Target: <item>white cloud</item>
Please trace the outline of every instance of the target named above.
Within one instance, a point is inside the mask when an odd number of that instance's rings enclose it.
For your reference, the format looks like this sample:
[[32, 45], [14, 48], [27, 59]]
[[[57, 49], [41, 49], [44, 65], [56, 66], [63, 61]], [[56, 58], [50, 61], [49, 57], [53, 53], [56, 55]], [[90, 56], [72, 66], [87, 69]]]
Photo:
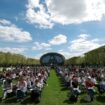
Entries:
[[24, 51], [28, 50], [25, 48], [16, 48], [4, 47], [5, 48], [0, 48], [0, 51], [3, 52], [7, 52], [19, 54], [24, 53]]
[[50, 47], [50, 44], [44, 43], [34, 42], [34, 47], [33, 45], [32, 50], [43, 50], [41, 49], [46, 50], [52, 49]]
[[67, 1], [61, 0], [48, 0], [46, 0], [51, 2], [49, 4], [48, 2], [48, 7], [50, 12], [52, 13], [52, 17], [51, 17], [53, 21], [63, 24], [79, 23], [85, 22], [88, 21], [92, 21], [101, 20], [102, 16], [105, 15], [105, 0], [77, 0], [75, 3], [75, 0], [65, 0]]
[[[75, 24], [90, 21], [100, 21], [105, 13], [105, 0], [76, 0], [78, 1], [72, 0], [46, 0], [46, 3], [40, 3], [40, 0], [28, 0], [26, 15], [26, 19], [27, 19], [29, 23], [37, 25], [35, 24], [37, 24], [41, 27], [48, 28], [52, 28], [55, 23], [65, 24], [69, 24], [73, 23]], [[47, 12], [46, 10], [47, 7]]]
[[70, 47], [69, 45], [70, 54], [71, 56], [75, 56], [82, 55], [82, 54], [92, 50], [101, 46], [103, 44], [100, 44], [98, 39], [90, 39], [90, 36], [86, 34], [82, 34], [78, 36], [78, 38], [72, 41]]
[[35, 59], [40, 59], [40, 57], [47, 53], [48, 53], [48, 51], [44, 51], [41, 53], [39, 53], [34, 56]]
[[52, 28], [53, 24], [50, 19], [50, 15], [47, 13], [43, 4], [39, 4], [40, 0], [28, 0], [28, 2], [26, 14], [26, 18], [29, 23], [33, 24], [37, 24], [41, 27], [46, 28]]
[[[100, 44], [100, 40], [96, 38], [91, 39], [91, 36], [87, 34], [80, 34], [76, 39], [71, 41], [69, 47], [67, 44], [67, 47], [60, 50], [56, 51], [57, 52], [65, 56], [66, 59], [69, 58], [76, 56], [83, 56], [83, 54], [87, 52], [97, 48], [103, 45], [104, 44]], [[42, 43], [36, 42], [34, 43], [35, 47], [34, 45], [33, 50], [42, 50], [43, 52], [35, 56], [36, 58], [40, 58], [40, 56], [50, 51], [51, 52], [55, 51], [53, 48], [50, 48], [54, 45], [59, 45], [67, 42], [67, 40], [63, 41], [61, 40], [67, 39], [66, 35], [65, 38], [58, 37], [63, 35], [58, 35], [56, 36], [51, 40], [50, 39], [49, 43]]]
[[52, 45], [59, 45], [63, 44], [67, 42], [67, 36], [60, 34], [56, 36], [52, 39], [48, 41], [50, 42], [49, 43]]
[[[57, 52], [63, 55], [65, 55], [63, 56], [67, 59], [75, 56], [84, 56], [84, 52], [85, 53], [92, 50], [97, 48], [103, 45], [104, 44], [100, 44], [100, 40], [96, 38], [91, 39], [90, 35], [86, 34], [81, 34], [79, 35], [78, 35], [77, 39], [71, 41], [70, 46], [69, 46], [66, 48], [64, 48], [60, 50], [56, 51]], [[44, 47], [42, 47], [42, 43], [35, 42], [35, 45], [36, 43], [37, 47], [35, 47], [35, 50], [45, 49], [48, 47], [49, 49], [51, 46], [51, 44], [45, 44], [46, 46], [46, 48]], [[42, 55], [46, 53], [48, 53], [48, 51], [43, 50], [43, 52], [35, 56], [35, 58], [40, 58], [41, 56]], [[53, 52], [54, 50], [55, 49], [51, 49], [50, 52]], [[56, 41], [55, 42], [56, 44]]]
[[64, 55], [66, 59], [76, 56], [84, 56], [84, 52], [85, 53], [92, 50], [97, 48], [103, 45], [103, 44], [98, 43], [101, 41], [99, 39], [95, 38], [96, 39], [91, 39], [90, 35], [84, 34], [80, 34], [77, 38], [77, 39], [71, 41], [70, 45], [67, 50], [66, 48], [58, 51], [60, 53]]
[[57, 35], [50, 40], [49, 39], [48, 43], [46, 43], [34, 42], [34, 47], [33, 45], [32, 50], [51, 50], [52, 49], [51, 46], [54, 45], [60, 45], [66, 43], [67, 43], [67, 37], [64, 35], [60, 34], [58, 35]]
[[20, 42], [25, 42], [33, 40], [32, 39], [32, 38], [30, 33], [19, 28], [15, 25], [13, 24], [9, 21], [4, 19], [0, 19], [0, 40], [3, 41], [1, 40], [6, 41]]
[[11, 25], [11, 22], [7, 20], [3, 19], [1, 20], [0, 18], [0, 25]]
[[63, 55], [66, 59], [69, 58], [70, 58], [70, 52], [69, 51], [59, 50], [58, 52]]

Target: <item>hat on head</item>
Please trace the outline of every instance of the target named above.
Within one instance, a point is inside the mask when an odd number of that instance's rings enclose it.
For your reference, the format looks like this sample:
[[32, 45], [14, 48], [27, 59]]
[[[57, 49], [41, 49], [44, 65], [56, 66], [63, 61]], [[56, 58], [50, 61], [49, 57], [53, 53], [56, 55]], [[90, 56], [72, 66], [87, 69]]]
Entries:
[[91, 79], [90, 75], [89, 77], [88, 75], [87, 79]]

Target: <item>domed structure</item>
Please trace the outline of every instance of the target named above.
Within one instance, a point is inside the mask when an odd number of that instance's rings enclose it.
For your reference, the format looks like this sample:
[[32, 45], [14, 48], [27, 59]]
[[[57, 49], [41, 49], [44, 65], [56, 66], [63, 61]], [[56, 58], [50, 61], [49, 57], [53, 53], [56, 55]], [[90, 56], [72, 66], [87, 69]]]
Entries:
[[53, 65], [63, 65], [65, 61], [65, 57], [62, 55], [58, 53], [51, 52], [51, 53], [44, 54], [42, 57], [41, 55], [40, 62], [42, 65], [50, 65], [52, 66]]

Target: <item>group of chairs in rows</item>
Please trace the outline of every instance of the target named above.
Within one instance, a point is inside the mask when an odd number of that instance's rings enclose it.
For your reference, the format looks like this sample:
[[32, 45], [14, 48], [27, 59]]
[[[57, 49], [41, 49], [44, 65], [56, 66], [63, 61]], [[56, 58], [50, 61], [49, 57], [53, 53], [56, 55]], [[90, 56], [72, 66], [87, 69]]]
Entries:
[[[4, 102], [8, 99], [12, 97], [15, 97], [16, 101], [19, 102], [24, 102], [25, 98], [28, 97], [29, 97], [30, 101], [33, 102], [40, 102], [41, 96], [41, 92], [42, 94], [43, 89], [46, 84], [47, 79], [49, 75], [47, 69], [43, 70], [41, 71], [43, 72], [36, 73], [38, 74], [34, 77], [33, 75], [34, 78], [27, 76], [25, 75], [24, 77], [24, 74], [20, 76], [17, 76], [19, 77], [14, 79], [10, 77], [10, 73], [8, 76], [8, 72], [6, 76], [5, 74], [5, 77], [1, 78], [1, 85], [3, 93], [1, 100]], [[27, 74], [28, 76], [28, 73]]]
[[[68, 98], [70, 102], [76, 102], [78, 101], [78, 97], [82, 94], [88, 94], [86, 95], [85, 95], [84, 99], [81, 99], [85, 102], [92, 102], [94, 99], [95, 94], [101, 95], [105, 93], [105, 77], [100, 77], [99, 81], [98, 79], [97, 81], [96, 78], [92, 78], [89, 74], [86, 78], [85, 76], [85, 80], [81, 81], [80, 78], [82, 78], [76, 75], [73, 75], [74, 76], [68, 75], [72, 77], [73, 78], [68, 77], [69, 79], [68, 81], [67, 76], [67, 71], [66, 71], [61, 68], [57, 68], [57, 72], [59, 76], [60, 74], [60, 78], [61, 76], [62, 80], [65, 84], [66, 88], [68, 88], [70, 91], [69, 96], [68, 94], [69, 98]], [[74, 73], [75, 74], [75, 71], [73, 71]]]
[[3, 90], [4, 92], [3, 93], [4, 95], [6, 91], [6, 97], [4, 100], [2, 97], [2, 102], [4, 102], [10, 98], [14, 97], [15, 95], [16, 102], [22, 102], [20, 103], [24, 102], [25, 99], [28, 95], [30, 97], [30, 101], [35, 102], [40, 102], [42, 89], [40, 91], [39, 87], [33, 87], [35, 88], [26, 89], [28, 90], [24, 92], [20, 89], [16, 89], [18, 88], [14, 85], [12, 90], [6, 89], [8, 90]]

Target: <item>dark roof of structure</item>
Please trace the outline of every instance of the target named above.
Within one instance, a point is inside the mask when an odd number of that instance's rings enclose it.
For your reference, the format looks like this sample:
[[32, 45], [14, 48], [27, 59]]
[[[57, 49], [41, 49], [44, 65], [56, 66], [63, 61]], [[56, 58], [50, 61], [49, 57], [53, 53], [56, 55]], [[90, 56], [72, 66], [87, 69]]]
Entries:
[[62, 55], [58, 53], [54, 52], [50, 52], [48, 53], [47, 53], [41, 56], [40, 61], [41, 64], [44, 65], [52, 65], [50, 64], [55, 65], [63, 65], [65, 60], [65, 57]]

